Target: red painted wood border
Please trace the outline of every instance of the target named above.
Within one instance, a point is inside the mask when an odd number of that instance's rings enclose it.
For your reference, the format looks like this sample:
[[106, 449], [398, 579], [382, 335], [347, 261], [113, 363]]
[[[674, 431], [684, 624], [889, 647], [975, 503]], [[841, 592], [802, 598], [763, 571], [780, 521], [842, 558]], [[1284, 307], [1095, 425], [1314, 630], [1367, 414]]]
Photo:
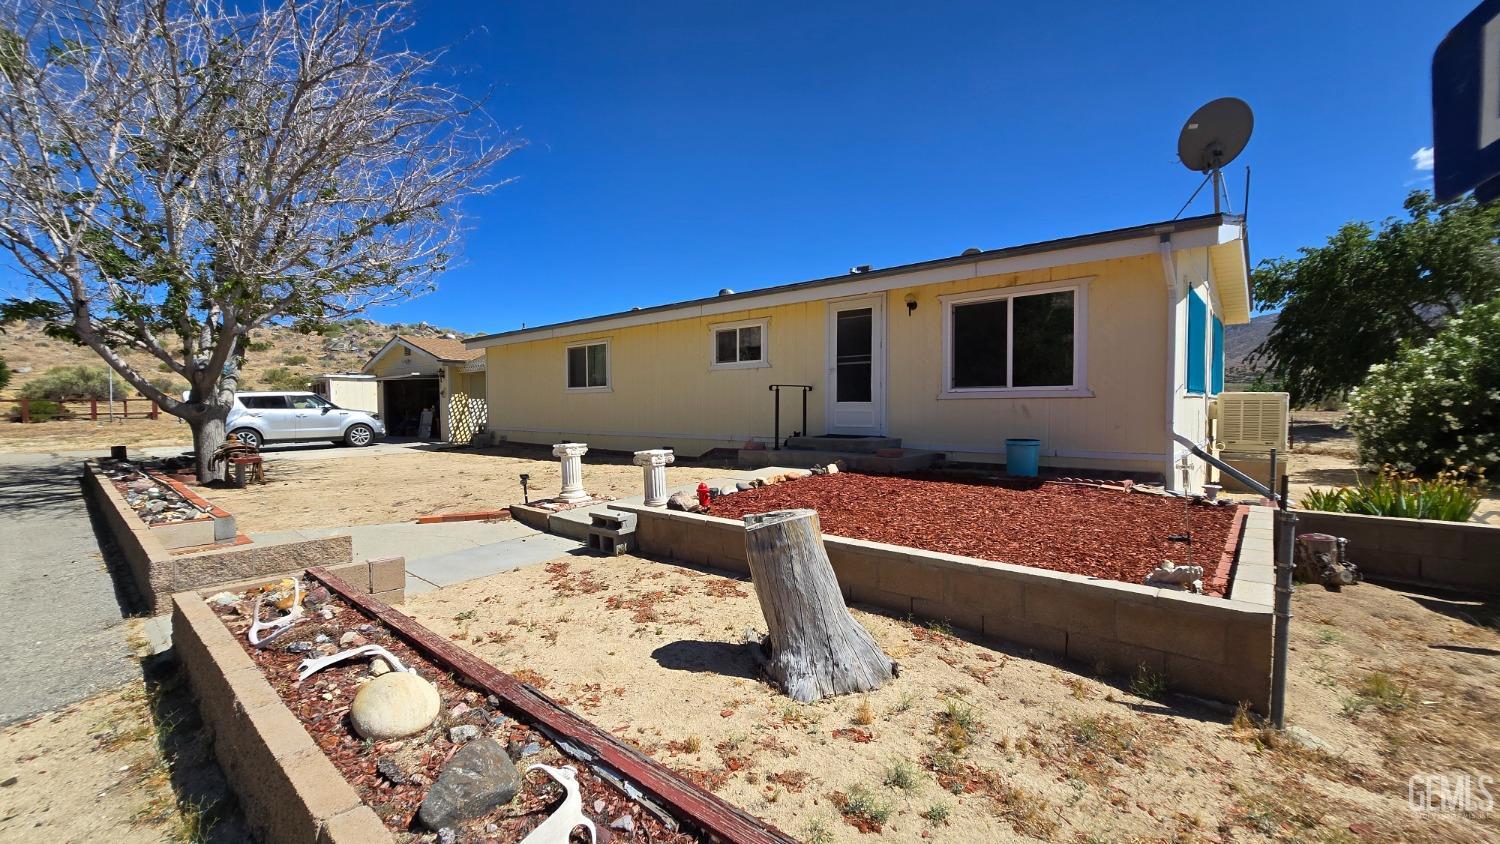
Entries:
[[1249, 513], [1249, 505], [1237, 505], [1233, 520], [1221, 556], [1206, 585], [1205, 591], [1222, 596], [1227, 594], [1233, 569], [1236, 561], [1240, 537]]
[[795, 840], [683, 778], [542, 694], [424, 627], [416, 621], [367, 594], [362, 594], [323, 567], [312, 567], [306, 572], [366, 615], [382, 621], [430, 659], [502, 699], [534, 721], [565, 737], [569, 742], [590, 753], [628, 778], [691, 824], [725, 842], [749, 844], [795, 844]]

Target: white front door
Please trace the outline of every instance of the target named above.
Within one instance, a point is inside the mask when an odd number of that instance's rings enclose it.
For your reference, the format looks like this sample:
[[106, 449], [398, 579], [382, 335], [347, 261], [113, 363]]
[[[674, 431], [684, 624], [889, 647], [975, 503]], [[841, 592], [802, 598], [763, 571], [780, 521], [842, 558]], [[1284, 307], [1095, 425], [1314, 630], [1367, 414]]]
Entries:
[[885, 353], [885, 329], [882, 296], [836, 301], [829, 304], [828, 347], [827, 434], [880, 435], [884, 433]]

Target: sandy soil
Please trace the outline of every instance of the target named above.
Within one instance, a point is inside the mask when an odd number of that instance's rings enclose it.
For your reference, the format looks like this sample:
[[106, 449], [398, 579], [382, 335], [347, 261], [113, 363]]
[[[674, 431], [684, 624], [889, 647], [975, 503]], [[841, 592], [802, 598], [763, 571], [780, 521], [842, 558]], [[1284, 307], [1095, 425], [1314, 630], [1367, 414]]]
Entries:
[[0, 734], [0, 781], [15, 781], [0, 789], [0, 839], [16, 841], [87, 842], [100, 841], [100, 831], [107, 829], [110, 842], [152, 842], [189, 839], [190, 828], [178, 813], [167, 769], [156, 752], [155, 737], [143, 683], [136, 683], [10, 727]]
[[606, 560], [561, 560], [412, 597], [406, 611], [504, 670], [519, 672], [559, 699], [733, 802], [807, 841], [1145, 841], [1378, 840], [1479, 842], [1500, 836], [1500, 815], [1417, 814], [1407, 807], [1407, 777], [1416, 772], [1464, 770], [1499, 778], [1500, 722], [1496, 722], [1500, 637], [1495, 607], [1453, 604], [1365, 585], [1336, 596], [1318, 589], [1298, 591], [1292, 686], [1292, 719], [1331, 745], [1325, 754], [1265, 734], [1229, 713], [1169, 698], [1165, 705], [1131, 694], [1131, 682], [856, 609], [855, 616], [902, 667], [900, 678], [874, 693], [798, 706], [760, 681], [744, 630], [765, 628], [750, 584], [675, 565], [623, 557]]
[[112, 445], [125, 445], [138, 447], [180, 445], [187, 449], [192, 447], [191, 433], [186, 424], [164, 414], [159, 420], [133, 419], [113, 423], [81, 421], [59, 421], [25, 424], [0, 421], [0, 452], [42, 452], [98, 449], [105, 452]]
[[[232, 488], [200, 490], [206, 497], [235, 515], [239, 531], [247, 533], [288, 529], [402, 522], [433, 513], [497, 509], [522, 501], [519, 474], [528, 473], [532, 500], [557, 495], [561, 485], [559, 460], [543, 458], [533, 452], [465, 451], [410, 451], [366, 457], [345, 455], [325, 460], [267, 458], [267, 484]], [[583, 475], [586, 491], [608, 500], [642, 493], [643, 470], [617, 457], [585, 455]], [[723, 475], [723, 471], [701, 466], [668, 466], [668, 483], [672, 486]]]

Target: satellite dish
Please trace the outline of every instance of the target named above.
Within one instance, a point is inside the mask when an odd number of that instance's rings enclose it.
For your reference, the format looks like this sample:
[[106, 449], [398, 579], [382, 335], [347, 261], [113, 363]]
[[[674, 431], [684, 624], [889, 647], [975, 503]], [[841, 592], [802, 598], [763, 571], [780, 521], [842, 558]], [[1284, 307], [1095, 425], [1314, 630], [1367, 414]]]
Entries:
[[1179, 136], [1178, 153], [1180, 160], [1188, 169], [1206, 174], [1216, 171], [1229, 163], [1241, 153], [1247, 144], [1253, 129], [1253, 112], [1244, 101], [1232, 96], [1211, 101], [1197, 109], [1185, 124]]

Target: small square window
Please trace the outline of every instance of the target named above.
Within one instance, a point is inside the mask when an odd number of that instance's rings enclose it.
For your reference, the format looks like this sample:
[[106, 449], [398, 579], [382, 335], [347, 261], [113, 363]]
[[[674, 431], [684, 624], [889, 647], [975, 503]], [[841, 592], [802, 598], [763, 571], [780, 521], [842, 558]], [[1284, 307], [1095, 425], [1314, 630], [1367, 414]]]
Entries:
[[713, 367], [718, 368], [736, 368], [762, 366], [766, 365], [765, 344], [765, 323], [762, 321], [757, 323], [718, 327], [713, 329]]
[[608, 389], [608, 343], [594, 343], [568, 347], [567, 352], [567, 388], [571, 390], [598, 389]]

